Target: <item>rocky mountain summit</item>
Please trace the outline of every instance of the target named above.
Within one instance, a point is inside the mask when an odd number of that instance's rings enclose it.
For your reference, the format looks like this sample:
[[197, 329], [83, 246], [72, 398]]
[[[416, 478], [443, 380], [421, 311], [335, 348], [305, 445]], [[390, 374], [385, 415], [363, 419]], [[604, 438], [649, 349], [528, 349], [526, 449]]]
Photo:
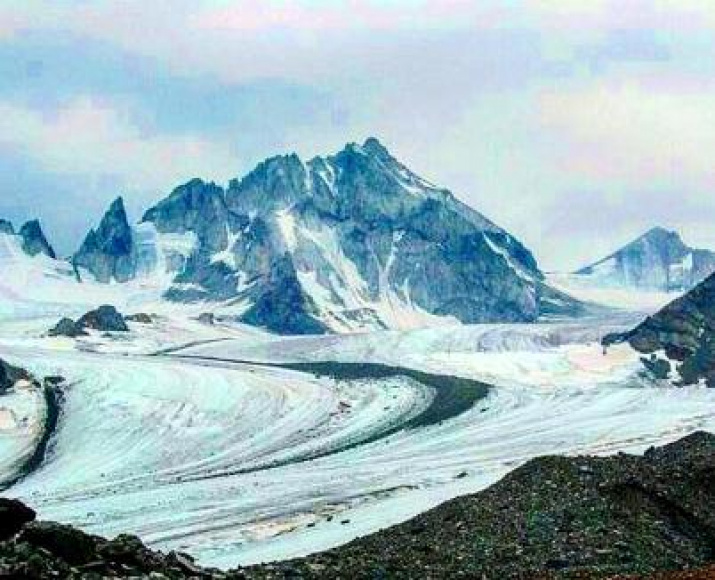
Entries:
[[698, 431], [674, 443], [646, 451], [643, 456], [621, 454], [610, 457], [572, 457], [550, 456], [533, 459], [484, 491], [447, 502], [408, 521], [328, 551], [294, 560], [253, 566], [224, 572], [197, 566], [189, 555], [175, 552], [164, 554], [149, 549], [135, 536], [121, 535], [111, 540], [89, 535], [69, 526], [35, 520], [34, 512], [16, 500], [0, 499], [0, 573], [7, 577], [46, 578], [252, 578], [280, 579], [287, 578], [476, 578], [493, 579], [516, 578], [708, 578], [715, 556], [715, 435]]
[[18, 236], [20, 240], [20, 245], [24, 253], [30, 256], [34, 256], [42, 254], [53, 259], [57, 258], [53, 248], [48, 241], [38, 220], [31, 220], [25, 223], [21, 226], [20, 230], [16, 232], [12, 223], [8, 220], [0, 219], [0, 234]]
[[626, 341], [636, 350], [649, 356], [642, 359], [646, 367], [657, 377], [663, 379], [669, 378], [679, 384], [688, 385], [702, 381], [710, 387], [715, 387], [715, 273], [710, 276], [685, 295], [672, 302], [629, 332], [610, 335], [603, 338], [604, 346]]
[[609, 256], [576, 272], [576, 274], [589, 277], [595, 282], [606, 285], [632, 287], [647, 290], [670, 292], [685, 291], [691, 288], [715, 271], [715, 252], [707, 250], [691, 248], [684, 243], [677, 232], [656, 227]]
[[196, 179], [176, 188], [169, 196], [144, 213], [140, 226], [130, 228], [120, 199], [113, 204], [97, 230], [91, 231], [73, 260], [78, 268], [103, 282], [170, 272], [172, 280], [165, 297], [183, 302], [218, 301], [231, 306], [241, 320], [276, 331], [296, 334], [359, 328], [400, 328], [433, 324], [440, 321], [485, 322], [533, 321], [543, 314], [573, 312], [579, 304], [547, 286], [531, 253], [518, 240], [444, 190], [415, 175], [373, 137], [362, 145], [350, 144], [337, 154], [304, 162], [296, 154], [269, 158], [241, 179], [232, 180], [226, 188]]

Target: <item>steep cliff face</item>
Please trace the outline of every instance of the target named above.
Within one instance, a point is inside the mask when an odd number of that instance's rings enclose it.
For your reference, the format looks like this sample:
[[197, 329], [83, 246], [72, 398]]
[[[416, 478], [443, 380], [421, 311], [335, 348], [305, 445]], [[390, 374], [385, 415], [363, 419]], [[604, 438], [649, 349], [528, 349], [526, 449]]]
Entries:
[[608, 257], [578, 271], [577, 274], [590, 277], [594, 282], [607, 285], [621, 286], [669, 292], [684, 291], [691, 288], [715, 270], [715, 252], [691, 248], [685, 244], [677, 233], [660, 228], [653, 228], [642, 236]]
[[125, 282], [135, 277], [136, 273], [136, 251], [133, 232], [128, 222], [123, 200], [120, 196], [112, 203], [102, 219], [98, 228], [89, 231], [77, 253], [73, 256], [72, 263], [82, 277], [83, 271], [89, 273], [99, 282]]
[[444, 190], [415, 175], [374, 138], [361, 145], [350, 144], [335, 155], [303, 161], [296, 155], [276, 156], [261, 163], [243, 178], [230, 181], [227, 190], [196, 178], [179, 187], [144, 214], [141, 224], [133, 230], [128, 225], [121, 199], [114, 203], [96, 231], [91, 231], [75, 258], [75, 264], [101, 281], [121, 281], [159, 271], [172, 275], [166, 298], [183, 302], [218, 301], [231, 307], [242, 320], [280, 332], [298, 333], [363, 328], [403, 328], [449, 322], [532, 321], [542, 314], [572, 308], [575, 304], [547, 287], [532, 255], [518, 240]]
[[694, 384], [702, 381], [710, 387], [715, 387], [715, 274], [712, 274], [688, 293], [672, 302], [628, 333], [608, 336], [603, 340], [606, 345], [616, 342], [627, 342], [635, 349], [649, 356], [643, 359], [645, 366], [659, 378], [667, 378], [684, 385]]

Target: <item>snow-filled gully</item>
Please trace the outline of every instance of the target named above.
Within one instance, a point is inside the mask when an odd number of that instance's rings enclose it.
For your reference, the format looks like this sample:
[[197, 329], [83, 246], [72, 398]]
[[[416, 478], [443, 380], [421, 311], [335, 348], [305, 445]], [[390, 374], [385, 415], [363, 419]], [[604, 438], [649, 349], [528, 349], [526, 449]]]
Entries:
[[[699, 428], [715, 430], [715, 391], [702, 388], [677, 389], [649, 384], [637, 376], [638, 358], [623, 346], [603, 354], [596, 340], [604, 329], [588, 322], [568, 325], [496, 325], [316, 338], [229, 340], [201, 344], [157, 356], [124, 356], [12, 346], [3, 347], [3, 356], [42, 375], [62, 375], [68, 379], [60, 422], [44, 464], [8, 490], [34, 506], [43, 518], [69, 522], [99, 534], [136, 533], [157, 549], [179, 549], [194, 554], [203, 563], [227, 567], [243, 563], [290, 557], [324, 549], [409, 517], [453, 496], [480, 490], [532, 456], [548, 453], [605, 453], [640, 450]], [[446, 414], [435, 413], [444, 375], [458, 377], [494, 385], [485, 399], [477, 396]], [[320, 361], [365, 362], [416, 369], [432, 380], [405, 371], [368, 376], [339, 374], [358, 367]]]

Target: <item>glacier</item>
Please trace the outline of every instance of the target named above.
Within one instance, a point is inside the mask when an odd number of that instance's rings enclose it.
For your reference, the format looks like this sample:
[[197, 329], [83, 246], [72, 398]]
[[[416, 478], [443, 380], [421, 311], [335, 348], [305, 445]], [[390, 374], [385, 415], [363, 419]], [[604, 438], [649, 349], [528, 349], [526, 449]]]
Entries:
[[[606, 311], [588, 317], [535, 324], [499, 323], [307, 336], [280, 336], [230, 320], [208, 324], [197, 319], [205, 305], [165, 301], [160, 276], [110, 284], [89, 281], [79, 285], [63, 272], [66, 265], [43, 255], [27, 256], [14, 237], [0, 235], [1, 297], [0, 356], [41, 376], [63, 375], [61, 416], [43, 461], [4, 491], [35, 507], [42, 518], [64, 521], [97, 534], [136, 533], [154, 548], [188, 551], [202, 563], [223, 567], [286, 558], [321, 550], [398, 522], [454, 496], [478, 491], [536, 454], [638, 452], [699, 429], [715, 429], [715, 390], [697, 386], [681, 390], [642, 376], [638, 353], [624, 344], [603, 352], [599, 342], [603, 334], [632, 327], [647, 309]], [[488, 385], [488, 394], [444, 420], [420, 425], [412, 421], [430, 407], [440, 388], [412, 379], [407, 371], [389, 377], [338, 379], [294, 365], [326, 361], [382, 364], [443, 376], [462, 377]], [[36, 440], [46, 411], [36, 393], [18, 388], [0, 398], [0, 475], [9, 482]], [[59, 313], [75, 312], [110, 301], [126, 312], [150, 312], [156, 315], [154, 324], [131, 323], [127, 337], [95, 332], [76, 340], [43, 334]], [[189, 246], [189, 240], [166, 242], [173, 248]]]

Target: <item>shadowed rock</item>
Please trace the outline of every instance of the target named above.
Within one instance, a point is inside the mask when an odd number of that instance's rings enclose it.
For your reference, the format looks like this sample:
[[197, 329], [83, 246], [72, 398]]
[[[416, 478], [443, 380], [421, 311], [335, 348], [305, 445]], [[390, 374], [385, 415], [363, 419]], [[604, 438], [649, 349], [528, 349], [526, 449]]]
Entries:
[[88, 312], [77, 321], [78, 327], [91, 329], [108, 332], [125, 332], [130, 331], [123, 317], [114, 306], [108, 305], [101, 305], [98, 309]]
[[24, 252], [30, 256], [34, 256], [38, 254], [43, 254], [51, 258], [55, 259], [56, 255], [54, 250], [48, 242], [38, 220], [32, 220], [25, 223], [18, 232], [22, 239], [22, 247]]
[[5, 498], [0, 498], [0, 541], [4, 541], [16, 535], [22, 528], [26, 524], [34, 520], [36, 516], [35, 511], [28, 507], [18, 500]]

